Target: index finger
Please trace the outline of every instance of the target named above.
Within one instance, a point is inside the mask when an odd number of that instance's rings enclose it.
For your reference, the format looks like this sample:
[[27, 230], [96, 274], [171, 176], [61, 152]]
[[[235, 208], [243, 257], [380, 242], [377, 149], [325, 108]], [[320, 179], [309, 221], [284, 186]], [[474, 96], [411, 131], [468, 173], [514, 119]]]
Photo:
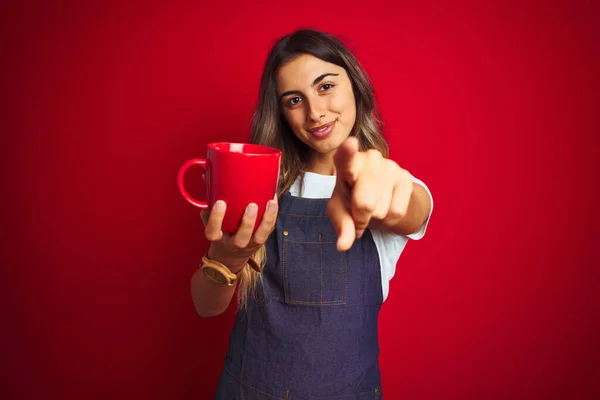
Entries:
[[343, 142], [337, 150], [334, 156], [334, 162], [336, 169], [336, 174], [340, 179], [340, 177], [346, 182], [351, 184], [355, 182], [358, 176], [362, 160], [360, 156], [358, 139], [354, 137], [349, 137]]
[[222, 224], [226, 210], [226, 204], [223, 200], [218, 200], [214, 205], [208, 217], [208, 219], [205, 225], [205, 234], [206, 238], [210, 241], [217, 241], [221, 240], [223, 236], [223, 232], [221, 230]]
[[355, 238], [355, 228], [353, 219], [342, 198], [342, 196], [338, 190], [335, 190], [327, 206], [327, 210], [335, 230], [338, 236], [337, 245], [337, 249], [341, 252], [346, 251], [351, 248]]

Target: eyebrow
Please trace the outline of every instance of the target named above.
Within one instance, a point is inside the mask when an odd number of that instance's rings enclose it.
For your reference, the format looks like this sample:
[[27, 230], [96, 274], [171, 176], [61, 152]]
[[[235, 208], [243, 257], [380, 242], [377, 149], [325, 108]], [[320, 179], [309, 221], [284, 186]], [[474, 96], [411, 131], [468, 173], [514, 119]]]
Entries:
[[[340, 74], [332, 73], [324, 73], [316, 78], [311, 85], [311, 87], [313, 87], [318, 84], [325, 78], [328, 76], [337, 76]], [[302, 94], [300, 91], [296, 90], [290, 90], [292, 91], [287, 91], [281, 94], [281, 96], [279, 97], [280, 101], [283, 97], [294, 94]]]

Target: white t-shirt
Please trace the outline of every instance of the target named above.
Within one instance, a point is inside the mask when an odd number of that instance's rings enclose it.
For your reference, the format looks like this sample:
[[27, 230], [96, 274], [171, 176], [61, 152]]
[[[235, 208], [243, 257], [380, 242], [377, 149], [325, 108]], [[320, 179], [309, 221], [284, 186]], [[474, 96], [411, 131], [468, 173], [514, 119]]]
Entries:
[[[429, 221], [429, 217], [419, 231], [413, 234], [406, 236], [396, 234], [382, 230], [371, 230], [372, 235], [379, 255], [381, 272], [382, 283], [383, 301], [387, 298], [389, 291], [389, 282], [394, 275], [397, 262], [409, 239], [418, 240], [424, 236]], [[305, 172], [302, 194], [299, 193], [299, 177], [289, 190], [292, 196], [308, 198], [330, 198], [333, 192], [336, 181], [336, 176], [324, 175], [309, 172]], [[431, 193], [425, 184], [412, 176], [413, 181], [424, 187], [429, 194], [432, 204], [430, 215], [433, 208], [433, 201]]]

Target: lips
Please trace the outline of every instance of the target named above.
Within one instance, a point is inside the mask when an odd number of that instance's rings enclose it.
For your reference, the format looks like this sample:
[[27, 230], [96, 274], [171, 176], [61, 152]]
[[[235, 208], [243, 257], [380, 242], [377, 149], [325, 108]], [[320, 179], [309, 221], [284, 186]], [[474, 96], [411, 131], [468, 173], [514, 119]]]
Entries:
[[324, 138], [330, 134], [336, 121], [332, 121], [332, 122], [313, 128], [308, 130], [311, 134], [317, 138], [321, 139]]

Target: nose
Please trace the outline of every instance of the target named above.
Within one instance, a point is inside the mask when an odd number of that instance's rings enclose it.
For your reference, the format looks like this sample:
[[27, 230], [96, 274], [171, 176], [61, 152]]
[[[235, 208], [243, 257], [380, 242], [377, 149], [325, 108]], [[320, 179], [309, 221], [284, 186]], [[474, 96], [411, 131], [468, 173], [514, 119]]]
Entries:
[[325, 103], [324, 99], [318, 97], [307, 102], [308, 104], [308, 118], [314, 122], [318, 122], [324, 118], [326, 114], [326, 110]]

